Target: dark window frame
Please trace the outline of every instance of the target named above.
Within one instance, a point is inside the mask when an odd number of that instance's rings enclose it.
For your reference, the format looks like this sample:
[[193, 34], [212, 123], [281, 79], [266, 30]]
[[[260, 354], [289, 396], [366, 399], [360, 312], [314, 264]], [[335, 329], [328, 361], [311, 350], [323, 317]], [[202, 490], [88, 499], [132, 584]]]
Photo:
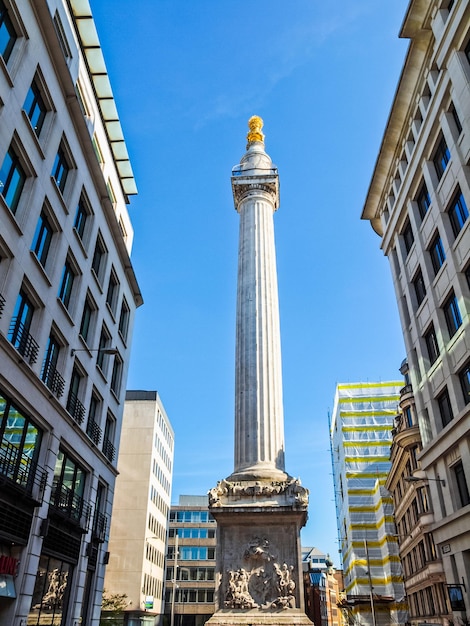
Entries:
[[438, 407], [442, 423], [442, 427], [445, 428], [454, 418], [453, 411], [447, 387], [445, 387], [443, 391], [436, 397], [436, 400]]
[[58, 295], [58, 297], [67, 309], [69, 309], [73, 287], [77, 274], [70, 259], [67, 258], [64, 266], [60, 285]]
[[8, 63], [10, 57], [16, 41], [18, 37], [17, 33], [3, 0], [0, 0], [0, 44], [4, 48], [0, 50], [0, 54], [3, 58], [6, 64]]
[[447, 211], [451, 224], [454, 237], [457, 237], [468, 219], [469, 213], [463, 194], [459, 188], [452, 201]]
[[431, 261], [435, 275], [437, 274], [444, 263], [446, 258], [442, 241], [439, 231], [436, 232], [434, 236], [428, 249], [430, 255]]
[[414, 235], [410, 220], [408, 218], [407, 220], [401, 234], [402, 234], [406, 252], [408, 255], [414, 242]]
[[450, 338], [454, 336], [462, 324], [462, 319], [459, 307], [457, 298], [453, 289], [446, 299], [442, 307], [445, 316], [447, 328], [449, 333]]
[[428, 355], [429, 360], [431, 365], [434, 364], [440, 355], [440, 351], [433, 323], [428, 328], [424, 335], [424, 339], [426, 344]]
[[446, 142], [442, 135], [434, 151], [432, 159], [439, 181], [443, 177], [444, 173], [451, 158], [451, 154]]
[[416, 200], [421, 220], [423, 220], [431, 204], [431, 200], [429, 192], [426, 185], [424, 180], [417, 195]]
[[414, 277], [412, 281], [416, 297], [418, 308], [424, 300], [426, 296], [426, 288], [421, 268], [419, 268]]
[[62, 144], [61, 144], [58, 149], [54, 162], [52, 172], [52, 176], [54, 179], [60, 192], [62, 193], [64, 192], [66, 183], [70, 172], [72, 168], [71, 167], [64, 148]]
[[45, 268], [48, 255], [50, 250], [50, 246], [54, 232], [54, 230], [48, 217], [44, 210], [42, 210], [37, 225], [35, 235], [33, 241], [33, 245], [32, 249], [41, 265]]
[[[0, 169], [0, 180], [1, 194], [12, 213], [15, 214], [22, 194], [27, 177], [26, 172], [14, 148], [10, 145]], [[9, 164], [6, 160], [9, 159]]]
[[23, 106], [25, 112], [37, 137], [39, 137], [47, 114], [47, 107], [36, 78], [35, 78], [31, 84], [25, 99]]
[[459, 378], [465, 405], [470, 404], [470, 362], [468, 362], [459, 373]]

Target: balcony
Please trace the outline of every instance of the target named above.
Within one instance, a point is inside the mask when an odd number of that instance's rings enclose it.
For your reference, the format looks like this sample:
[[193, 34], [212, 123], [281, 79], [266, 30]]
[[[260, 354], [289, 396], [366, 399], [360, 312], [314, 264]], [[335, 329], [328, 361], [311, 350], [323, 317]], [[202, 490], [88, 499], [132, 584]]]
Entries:
[[93, 522], [92, 535], [94, 539], [101, 543], [105, 542], [106, 533], [108, 522], [108, 517], [99, 511], [95, 511]]
[[103, 449], [102, 449], [104, 454], [108, 459], [109, 461], [113, 462], [115, 457], [116, 451], [114, 446], [110, 440], [106, 438], [105, 437], [103, 444]]
[[84, 499], [62, 483], [54, 482], [50, 505], [54, 511], [62, 517], [78, 527], [86, 533], [91, 512], [91, 506]]
[[21, 493], [29, 497], [37, 503], [42, 503], [47, 476], [46, 471], [38, 467], [37, 463], [24, 454], [21, 454], [19, 448], [3, 439], [0, 449], [0, 480], [21, 491]]
[[5, 299], [0, 293], [0, 317], [2, 316], [5, 304]]
[[29, 360], [30, 365], [34, 365], [37, 359], [39, 348], [38, 343], [33, 338], [29, 332], [29, 328], [19, 321], [17, 317], [12, 318], [9, 330], [9, 337], [11, 342], [24, 359]]
[[75, 393], [71, 392], [70, 391], [69, 395], [66, 408], [76, 423], [80, 425], [83, 423], [85, 415], [85, 408], [81, 402], [78, 398]]
[[41, 378], [46, 385], [53, 394], [59, 399], [60, 399], [63, 394], [65, 385], [65, 380], [57, 370], [50, 362], [48, 364], [45, 360], [43, 367]]
[[99, 445], [101, 438], [102, 434], [102, 430], [98, 424], [91, 418], [89, 418], [87, 425], [86, 431], [88, 435], [95, 445]]

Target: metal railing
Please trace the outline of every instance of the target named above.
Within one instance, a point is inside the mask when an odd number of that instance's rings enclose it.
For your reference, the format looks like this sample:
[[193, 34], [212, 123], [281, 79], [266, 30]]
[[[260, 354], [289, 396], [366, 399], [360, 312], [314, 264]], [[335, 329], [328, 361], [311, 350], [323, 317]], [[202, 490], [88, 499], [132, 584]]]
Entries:
[[38, 466], [38, 464], [26, 455], [21, 453], [19, 448], [4, 439], [0, 445], [0, 476], [16, 487], [20, 488], [24, 493], [39, 503], [42, 502], [47, 476], [46, 471]]
[[2, 316], [6, 300], [5, 302], [5, 300], [4, 295], [3, 297], [0, 293], [0, 317]]
[[9, 333], [9, 339], [18, 352], [33, 365], [37, 360], [39, 346], [29, 332], [29, 328], [25, 327], [23, 323], [19, 321], [17, 317], [13, 317], [10, 324]]
[[108, 522], [108, 517], [99, 511], [95, 511], [93, 522], [92, 534], [95, 539], [102, 543], [105, 541], [106, 533]]
[[54, 482], [51, 498], [51, 506], [64, 517], [78, 526], [83, 530], [87, 529], [91, 511], [91, 505], [87, 503], [84, 499], [62, 483]]
[[102, 434], [102, 429], [93, 419], [89, 418], [86, 430], [87, 434], [93, 442], [97, 445], [100, 443]]
[[111, 441], [107, 438], [105, 438], [103, 442], [103, 447], [102, 449], [104, 454], [108, 459], [109, 461], [113, 462], [115, 457], [116, 451], [116, 450], [114, 446]]
[[78, 398], [74, 392], [70, 392], [68, 398], [66, 407], [68, 411], [74, 420], [76, 422], [81, 425], [83, 423], [85, 415], [85, 408], [81, 402]]
[[43, 368], [41, 375], [41, 378], [46, 385], [55, 396], [60, 399], [63, 394], [65, 386], [65, 381], [61, 374], [57, 370], [50, 362], [44, 361]]

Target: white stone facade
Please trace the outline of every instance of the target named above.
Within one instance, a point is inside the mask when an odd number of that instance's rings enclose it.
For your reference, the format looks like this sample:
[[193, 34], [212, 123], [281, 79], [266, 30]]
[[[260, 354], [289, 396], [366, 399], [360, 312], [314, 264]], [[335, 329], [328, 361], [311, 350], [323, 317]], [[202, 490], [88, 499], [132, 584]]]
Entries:
[[[401, 320], [423, 448], [418, 458], [430, 491], [434, 520], [431, 526], [434, 542], [442, 557], [447, 584], [453, 587], [447, 598], [451, 621], [458, 623], [468, 621], [470, 614], [469, 576], [470, 568], [470, 347], [470, 221], [468, 214], [470, 203], [470, 35], [469, 23], [470, 3], [466, 0], [447, 1], [429, 0], [425, 2], [411, 1], [399, 36], [410, 39], [410, 45], [387, 125], [362, 216], [370, 221], [381, 238], [381, 247], [389, 259]], [[428, 602], [421, 615], [428, 621], [433, 616]]]
[[[44, 623], [49, 619], [62, 624], [97, 624], [99, 618], [123, 406], [135, 309], [143, 302], [130, 260], [133, 232], [127, 209], [128, 195], [136, 191], [109, 83], [104, 94], [99, 92], [84, 57], [86, 46], [93, 45], [102, 80], [108, 80], [95, 32], [91, 41], [86, 39], [94, 27], [87, 1], [38, 0], [34, 2], [0, 1], [0, 251], [0, 533], [0, 590], [0, 623], [15, 625]], [[107, 95], [107, 107], [98, 105], [97, 97]]]

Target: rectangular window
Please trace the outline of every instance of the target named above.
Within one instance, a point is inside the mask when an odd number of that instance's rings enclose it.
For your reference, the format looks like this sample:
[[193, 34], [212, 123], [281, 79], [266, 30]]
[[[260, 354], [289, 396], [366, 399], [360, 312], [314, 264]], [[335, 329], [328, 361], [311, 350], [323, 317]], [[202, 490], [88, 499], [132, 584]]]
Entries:
[[115, 421], [113, 417], [109, 414], [107, 414], [106, 422], [103, 440], [103, 452], [108, 459], [112, 462], [114, 460], [116, 451], [114, 446], [115, 426]]
[[443, 137], [442, 137], [434, 153], [433, 160], [437, 176], [440, 181], [450, 160], [450, 152], [445, 141]]
[[449, 395], [446, 387], [445, 389], [437, 398], [438, 407], [442, 422], [442, 426], [444, 427], [453, 420], [453, 413]]
[[57, 370], [57, 364], [61, 346], [52, 332], [49, 337], [42, 369], [41, 378], [50, 390], [59, 398], [62, 396], [64, 390], [65, 382], [63, 378]]
[[79, 398], [82, 378], [83, 378], [76, 366], [74, 366], [71, 378], [69, 390], [66, 407], [67, 410], [72, 416], [75, 421], [80, 424], [83, 422], [85, 415], [85, 409]]
[[17, 299], [13, 316], [11, 322], [9, 332], [9, 340], [22, 356], [28, 359], [32, 365], [36, 362], [39, 348], [37, 344], [30, 334], [30, 330], [34, 312], [34, 307], [31, 301], [23, 290], [21, 290]]
[[448, 211], [449, 216], [453, 232], [456, 238], [462, 228], [468, 217], [468, 210], [462, 193], [459, 188], [457, 195], [454, 198]]
[[416, 201], [417, 201], [419, 213], [422, 220], [429, 209], [431, 202], [430, 196], [426, 185], [424, 181], [418, 193]]
[[430, 327], [424, 336], [427, 348], [430, 364], [433, 364], [437, 359], [440, 353], [436, 335], [433, 324], [432, 323]]
[[462, 320], [459, 308], [457, 299], [454, 292], [451, 292], [450, 296], [446, 300], [443, 306], [446, 321], [449, 334], [450, 338], [455, 334], [462, 323]]
[[85, 504], [84, 496], [86, 477], [86, 473], [66, 452], [59, 450], [55, 467], [53, 480], [52, 503], [56, 508], [64, 509], [64, 513], [70, 518], [77, 522], [82, 520], [91, 508]]
[[106, 301], [114, 315], [116, 312], [117, 303], [119, 291], [119, 283], [113, 267], [111, 270], [108, 286]]
[[451, 114], [453, 119], [459, 135], [462, 133], [462, 125], [454, 104], [452, 103], [450, 108], [449, 111]]
[[109, 333], [104, 324], [103, 325], [100, 336], [99, 347], [96, 364], [100, 368], [104, 375], [106, 375], [108, 367], [109, 355], [105, 352], [107, 348], [109, 350], [111, 338]]
[[84, 236], [86, 223], [90, 212], [83, 196], [83, 194], [80, 198], [78, 205], [74, 223], [74, 227], [82, 240]]
[[33, 246], [32, 249], [36, 255], [37, 258], [43, 267], [45, 267], [47, 258], [49, 251], [53, 233], [52, 227], [44, 211], [41, 211], [33, 242]]
[[66, 157], [65, 152], [62, 146], [60, 146], [57, 153], [54, 163], [52, 172], [52, 176], [55, 180], [60, 191], [63, 193], [68, 175], [70, 170], [71, 169]]
[[94, 312], [94, 308], [90, 299], [87, 295], [85, 302], [82, 315], [80, 329], [80, 334], [83, 339], [87, 342], [89, 336], [93, 314]]
[[119, 396], [121, 386], [122, 378], [122, 371], [123, 365], [122, 361], [117, 354], [114, 359], [113, 369], [111, 381], [111, 390], [116, 394], [114, 395]]
[[443, 246], [441, 238], [438, 231], [437, 231], [431, 243], [429, 248], [429, 252], [431, 260], [435, 275], [436, 275], [446, 259]]
[[98, 395], [94, 391], [91, 397], [86, 431], [88, 435], [96, 445], [100, 444], [102, 432], [99, 423], [100, 419], [99, 414], [101, 407], [101, 401]]
[[127, 302], [125, 298], [123, 297], [120, 314], [119, 323], [119, 331], [123, 340], [127, 341], [128, 328], [129, 324], [130, 310]]
[[46, 106], [36, 80], [34, 80], [28, 92], [24, 103], [23, 108], [26, 113], [37, 136], [39, 137], [47, 112]]
[[466, 479], [463, 465], [462, 461], [458, 461], [452, 468], [455, 478], [455, 480], [459, 497], [459, 501], [460, 507], [463, 507], [470, 503], [470, 496], [468, 486]]
[[0, 55], [2, 55], [5, 63], [7, 63], [13, 49], [17, 36], [11, 20], [9, 16], [3, 0], [0, 0]]
[[18, 157], [12, 147], [10, 147], [5, 157], [0, 170], [0, 192], [13, 214], [16, 212], [21, 194], [26, 180], [26, 175]]
[[402, 234], [404, 241], [406, 251], [407, 255], [409, 253], [411, 248], [414, 241], [414, 237], [413, 232], [410, 221], [408, 219], [402, 232]]
[[66, 308], [69, 307], [72, 290], [75, 277], [75, 273], [69, 260], [67, 260], [64, 266], [61, 283], [60, 286], [58, 296]]
[[465, 404], [470, 403], [470, 364], [469, 362], [459, 374], [459, 377]]
[[100, 282], [101, 282], [104, 271], [105, 263], [106, 249], [104, 243], [100, 234], [98, 234], [95, 247], [92, 263], [92, 269]]
[[426, 290], [421, 270], [418, 271], [413, 280], [413, 283], [417, 301], [418, 307], [422, 302], [426, 295]]

